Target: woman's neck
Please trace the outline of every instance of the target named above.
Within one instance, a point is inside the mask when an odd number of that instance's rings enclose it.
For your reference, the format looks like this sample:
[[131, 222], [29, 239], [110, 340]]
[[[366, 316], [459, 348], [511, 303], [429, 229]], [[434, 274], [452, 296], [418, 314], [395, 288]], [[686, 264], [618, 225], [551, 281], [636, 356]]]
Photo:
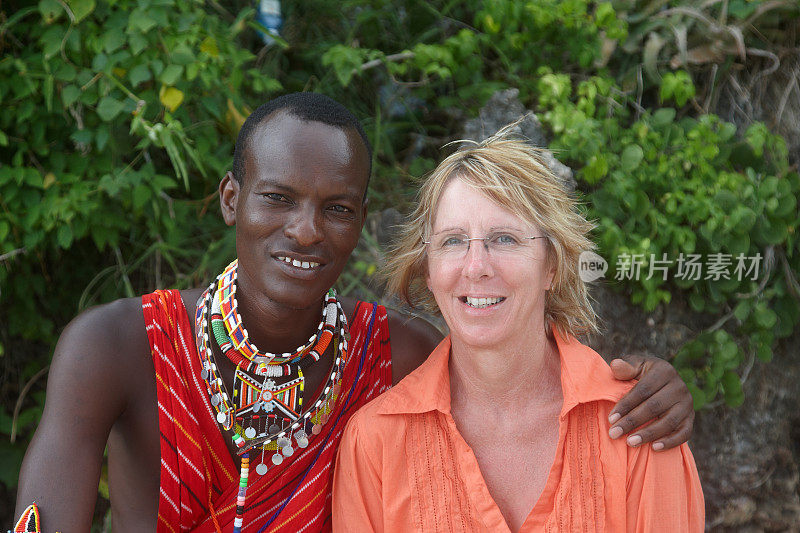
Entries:
[[501, 408], [506, 412], [511, 412], [534, 405], [552, 405], [552, 401], [560, 401], [562, 397], [560, 378], [560, 361], [555, 339], [545, 333], [545, 326], [541, 323], [541, 333], [523, 335], [500, 346], [485, 348], [468, 346], [456, 338], [452, 339], [450, 364], [451, 402], [455, 411], [459, 406], [468, 406], [472, 409], [484, 406], [493, 410]]

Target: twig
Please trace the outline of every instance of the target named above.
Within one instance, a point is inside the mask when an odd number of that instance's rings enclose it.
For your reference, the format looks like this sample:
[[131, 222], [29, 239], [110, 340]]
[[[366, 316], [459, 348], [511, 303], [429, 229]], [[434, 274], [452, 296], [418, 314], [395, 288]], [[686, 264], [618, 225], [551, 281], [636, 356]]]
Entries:
[[754, 364], [755, 358], [755, 350], [749, 350], [750, 354], [747, 362], [745, 367], [742, 372], [740, 380], [743, 386], [748, 378]]
[[778, 56], [772, 52], [765, 50], [754, 48], [747, 48], [746, 50], [748, 54], [768, 58], [772, 60], [772, 65], [768, 68], [757, 73], [751, 81], [750, 85], [751, 87], [759, 80], [763, 77], [767, 76], [777, 71], [780, 66], [780, 60]]
[[353, 74], [360, 70], [362, 72], [376, 67], [381, 65], [387, 61], [401, 61], [407, 59], [415, 58], [415, 53], [410, 51], [406, 51], [400, 53], [388, 55], [383, 58], [374, 59], [366, 62], [356, 69], [353, 69]]
[[103, 72], [98, 72], [100, 73], [95, 74], [87, 83], [82, 86], [81, 87], [81, 91], [84, 91], [92, 85], [103, 76]]
[[124, 263], [121, 252], [117, 245], [114, 249], [115, 254], [119, 269], [124, 282], [128, 298], [129, 297], [133, 297], [134, 293], [132, 285], [127, 273], [127, 267]]
[[710, 111], [709, 110], [713, 96], [714, 91], [716, 84], [716, 78], [718, 71], [719, 66], [716, 62], [712, 66], [711, 77], [711, 81], [707, 97], [705, 102], [703, 106], [703, 113], [706, 114]]
[[637, 82], [637, 90], [636, 107], [637, 111], [636, 116], [636, 120], [639, 120], [641, 114], [638, 109], [643, 109], [641, 105], [642, 98], [643, 92], [643, 85], [642, 66], [640, 63], [637, 68], [637, 74], [636, 78]]
[[11, 251], [4, 254], [0, 255], [0, 261], [5, 261], [17, 255], [27, 253], [27, 248], [23, 247]]
[[776, 115], [777, 119], [777, 124], [775, 125], [780, 125], [784, 109], [787, 103], [788, 99], [795, 87], [797, 87], [798, 81], [797, 76], [792, 76], [790, 81], [788, 85], [781, 98]]
[[780, 256], [782, 263], [784, 267], [784, 273], [786, 277], [788, 287], [795, 298], [800, 299], [800, 284], [792, 272], [789, 264], [784, 253], [781, 250]]
[[734, 310], [732, 310], [722, 317], [705, 331], [708, 332], [712, 332], [716, 330], [721, 328], [730, 318], [734, 316]]
[[38, 379], [49, 371], [50, 365], [48, 364], [37, 372], [24, 386], [19, 395], [14, 409], [11, 429], [10, 442], [13, 444], [16, 440], [17, 426], [19, 414], [25, 397], [32, 386]]
[[740, 299], [747, 299], [758, 295], [764, 290], [769, 279], [775, 262], [774, 257], [774, 246], [768, 246], [765, 250], [764, 263], [765, 267], [764, 276], [758, 287], [749, 293], [736, 293], [736, 297]]

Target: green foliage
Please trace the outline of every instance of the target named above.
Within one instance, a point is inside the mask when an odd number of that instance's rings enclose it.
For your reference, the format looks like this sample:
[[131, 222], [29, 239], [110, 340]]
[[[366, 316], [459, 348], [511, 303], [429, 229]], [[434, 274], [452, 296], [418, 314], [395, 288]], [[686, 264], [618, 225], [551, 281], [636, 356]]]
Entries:
[[[624, 107], [609, 115], [608, 98], [611, 79], [594, 78], [580, 82], [574, 91], [566, 77], [542, 69], [537, 87], [543, 120], [557, 134], [551, 146], [572, 162], [588, 161], [577, 176], [586, 183], [590, 216], [600, 222], [596, 239], [605, 258], [617, 268], [640, 258], [640, 275], [616, 276], [625, 281], [633, 302], [650, 311], [671, 300], [678, 290], [696, 312], [725, 316], [723, 322], [733, 319], [731, 330], [744, 339], [746, 350], [734, 350], [725, 330], [717, 330], [714, 336], [702, 334], [674, 360], [686, 380], [694, 384], [696, 406], [700, 407], [722, 392], [729, 405], [741, 404], [741, 386], [734, 384], [733, 374], [749, 356], [769, 359], [773, 340], [790, 334], [798, 320], [796, 295], [791, 295], [791, 271], [797, 272], [798, 250], [794, 235], [799, 222], [796, 199], [800, 196], [800, 176], [789, 169], [784, 139], [770, 133], [762, 123], [755, 123], [738, 137], [735, 126], [711, 114], [678, 119], [674, 108], [661, 108], [632, 121]], [[692, 255], [699, 257], [702, 269], [694, 274], [685, 266]], [[777, 273], [771, 265], [775, 252], [789, 268]], [[720, 266], [718, 274], [708, 268], [714, 260]], [[783, 314], [774, 313], [773, 306], [781, 306]]]
[[671, 99], [674, 100], [678, 107], [684, 106], [689, 100], [695, 96], [696, 91], [689, 74], [685, 71], [680, 70], [674, 73], [666, 73], [662, 78], [659, 96], [662, 103]]

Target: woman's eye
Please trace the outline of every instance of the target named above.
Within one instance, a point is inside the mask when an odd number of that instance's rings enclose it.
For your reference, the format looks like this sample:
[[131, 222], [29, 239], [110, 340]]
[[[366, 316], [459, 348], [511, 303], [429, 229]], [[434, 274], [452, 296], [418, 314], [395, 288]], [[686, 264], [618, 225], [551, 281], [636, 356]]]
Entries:
[[501, 245], [513, 245], [518, 243], [518, 239], [510, 234], [496, 234], [491, 240]]
[[464, 242], [464, 238], [456, 236], [452, 236], [447, 238], [442, 241], [441, 247], [454, 247], [462, 245]]

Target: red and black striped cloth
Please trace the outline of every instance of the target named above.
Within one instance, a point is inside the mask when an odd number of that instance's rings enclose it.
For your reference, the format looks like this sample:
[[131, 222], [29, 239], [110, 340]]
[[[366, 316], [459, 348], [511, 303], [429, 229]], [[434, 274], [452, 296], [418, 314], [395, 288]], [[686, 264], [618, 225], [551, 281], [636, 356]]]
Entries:
[[[161, 443], [161, 462], [158, 531], [177, 533], [188, 531], [200, 533], [232, 530], [239, 482], [238, 461], [234, 463], [214, 414], [200, 374], [200, 362], [194, 342], [193, 326], [188, 316], [179, 292], [170, 290], [151, 293], [142, 297], [143, 311], [155, 369]], [[313, 532], [330, 530], [332, 471], [337, 449], [346, 422], [357, 409], [391, 386], [391, 354], [386, 310], [381, 306], [359, 302], [350, 323], [350, 356], [343, 373], [342, 388], [329, 421], [320, 435], [309, 435], [309, 446], [277, 466], [271, 465], [265, 476], [258, 476], [251, 467], [242, 532]], [[254, 451], [252, 461], [254, 467], [261, 459]]]

